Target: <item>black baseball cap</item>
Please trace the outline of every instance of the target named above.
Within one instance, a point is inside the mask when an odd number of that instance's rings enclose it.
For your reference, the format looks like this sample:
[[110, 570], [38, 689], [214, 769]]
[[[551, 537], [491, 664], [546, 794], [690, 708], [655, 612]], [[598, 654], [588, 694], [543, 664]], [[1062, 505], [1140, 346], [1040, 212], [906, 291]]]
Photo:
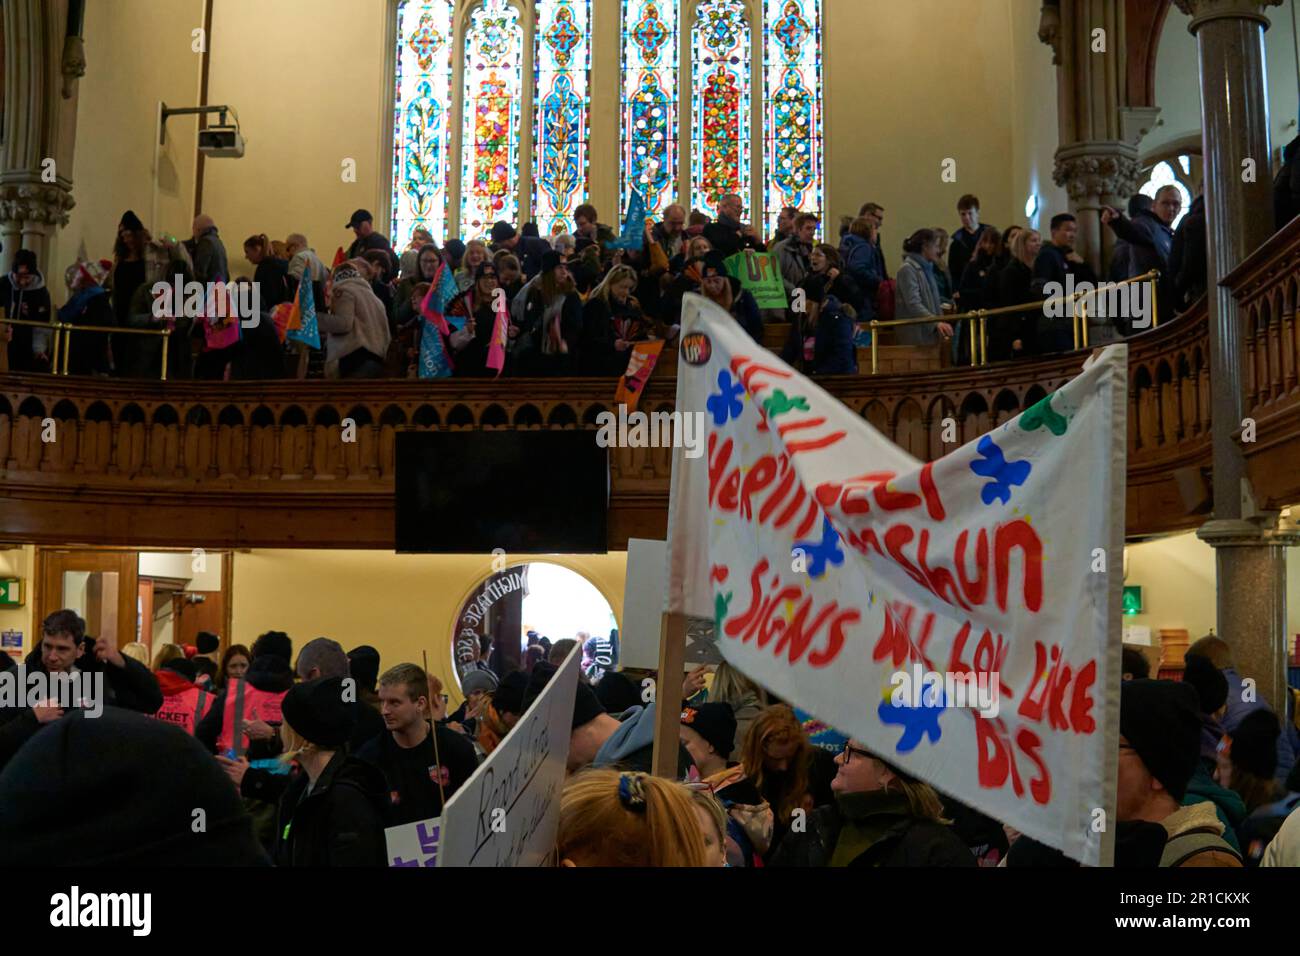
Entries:
[[350, 220], [345, 226], [345, 228], [354, 228], [362, 222], [373, 222], [373, 216], [368, 210], [362, 209], [357, 209], [352, 215]]

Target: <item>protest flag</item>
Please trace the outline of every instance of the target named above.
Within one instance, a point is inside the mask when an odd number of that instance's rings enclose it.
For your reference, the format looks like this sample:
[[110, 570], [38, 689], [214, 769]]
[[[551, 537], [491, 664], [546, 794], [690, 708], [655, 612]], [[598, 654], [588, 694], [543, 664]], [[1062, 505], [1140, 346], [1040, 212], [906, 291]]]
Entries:
[[419, 378], [426, 379], [448, 377], [453, 373], [453, 363], [443, 344], [442, 335], [450, 335], [450, 328], [444, 314], [447, 304], [459, 291], [447, 263], [442, 263], [420, 307], [422, 318], [418, 368]]
[[315, 306], [313, 286], [309, 274], [305, 273], [298, 285], [298, 293], [294, 301], [294, 306], [287, 320], [285, 335], [286, 340], [301, 342], [314, 349], [321, 349], [321, 344]]
[[736, 668], [914, 778], [1088, 865], [1109, 865], [1113, 858], [1118, 728], [1126, 445], [1126, 345], [1111, 346], [1090, 361], [1077, 377], [1019, 415], [930, 464], [912, 458], [841, 402], [758, 345], [718, 306], [689, 294], [683, 302], [676, 411], [703, 416], [705, 455], [675, 449], [669, 511], [667, 620], [693, 615], [713, 619], [718, 650]]
[[626, 371], [619, 381], [614, 402], [625, 404], [629, 412], [637, 409], [642, 392], [661, 354], [664, 344], [662, 340], [634, 343], [629, 355], [629, 363]]
[[636, 188], [629, 191], [629, 199], [620, 237], [606, 243], [606, 249], [641, 250], [644, 246], [646, 205], [642, 195]]

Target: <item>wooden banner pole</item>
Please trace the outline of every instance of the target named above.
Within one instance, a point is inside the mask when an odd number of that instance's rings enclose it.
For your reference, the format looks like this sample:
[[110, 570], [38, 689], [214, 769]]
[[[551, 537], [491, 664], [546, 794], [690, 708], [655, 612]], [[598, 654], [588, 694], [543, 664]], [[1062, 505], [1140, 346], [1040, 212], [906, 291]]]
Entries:
[[685, 670], [686, 618], [683, 614], [663, 613], [661, 620], [661, 641], [655, 699], [656, 713], [652, 767], [655, 775], [671, 779], [678, 778], [679, 733], [681, 714], [681, 684]]

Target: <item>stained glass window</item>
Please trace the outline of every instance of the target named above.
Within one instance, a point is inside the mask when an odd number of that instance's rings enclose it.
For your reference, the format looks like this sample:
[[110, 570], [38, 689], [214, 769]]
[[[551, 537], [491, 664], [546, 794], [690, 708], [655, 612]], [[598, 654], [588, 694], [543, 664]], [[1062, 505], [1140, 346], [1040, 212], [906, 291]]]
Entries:
[[572, 210], [586, 201], [589, 135], [589, 82], [591, 35], [590, 28], [591, 0], [538, 0], [535, 36], [536, 91], [534, 97], [533, 216], [543, 236], [557, 231], [573, 232]]
[[623, 0], [622, 36], [621, 161], [620, 197], [625, 210], [631, 188], [638, 188], [645, 197], [647, 215], [658, 215], [675, 200], [677, 172], [678, 134], [678, 31], [677, 0]]
[[789, 205], [821, 216], [823, 205], [821, 0], [763, 0], [763, 82], [764, 98], [763, 217], [768, 235], [774, 232], [779, 211]]
[[440, 243], [446, 234], [450, 165], [448, 152], [451, 125], [452, 47], [453, 0], [402, 0], [397, 9], [397, 31], [392, 212], [392, 241], [395, 248], [405, 248], [415, 227], [425, 227]]
[[465, 38], [462, 138], [460, 235], [465, 239], [486, 237], [496, 220], [518, 221], [518, 143], [522, 93], [523, 32], [517, 8], [507, 0], [483, 0], [470, 15]]
[[697, 8], [692, 33], [692, 70], [691, 205], [714, 216], [718, 197], [735, 192], [743, 198], [747, 217], [750, 203], [750, 124], [751, 82], [750, 31], [746, 7], [742, 0], [704, 0]]

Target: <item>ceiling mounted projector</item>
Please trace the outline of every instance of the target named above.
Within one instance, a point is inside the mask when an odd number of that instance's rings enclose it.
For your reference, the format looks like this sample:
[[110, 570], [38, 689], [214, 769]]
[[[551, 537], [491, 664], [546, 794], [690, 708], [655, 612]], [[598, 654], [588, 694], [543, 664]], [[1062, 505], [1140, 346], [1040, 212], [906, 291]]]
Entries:
[[201, 155], [212, 158], [240, 158], [244, 155], [245, 143], [236, 126], [216, 126], [200, 130], [198, 134], [198, 149]]

